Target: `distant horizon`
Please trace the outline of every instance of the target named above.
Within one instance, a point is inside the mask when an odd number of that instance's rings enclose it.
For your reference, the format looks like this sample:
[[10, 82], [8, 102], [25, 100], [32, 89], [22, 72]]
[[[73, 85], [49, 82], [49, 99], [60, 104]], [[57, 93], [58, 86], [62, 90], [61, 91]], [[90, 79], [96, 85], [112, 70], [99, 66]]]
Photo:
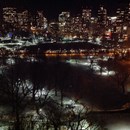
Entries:
[[129, 2], [128, 0], [124, 0], [122, 3], [122, 0], [108, 0], [110, 1], [102, 0], [97, 0], [99, 1], [93, 0], [94, 1], [88, 0], [63, 0], [65, 1], [57, 0], [27, 0], [29, 1], [23, 0], [18, 0], [20, 1], [12, 0], [2, 0], [1, 2], [1, 6], [4, 7], [13, 7], [27, 9], [31, 11], [39, 10], [43, 10], [43, 12], [45, 16], [48, 20], [53, 20], [53, 19], [57, 20], [58, 16], [61, 12], [68, 11], [70, 12], [72, 16], [78, 14], [80, 14], [82, 9], [87, 7], [91, 9], [92, 9], [92, 16], [96, 16], [97, 12], [98, 9], [100, 5], [103, 5], [108, 11], [108, 15], [110, 16], [114, 16], [116, 13], [116, 9], [119, 8], [123, 8], [128, 7]]

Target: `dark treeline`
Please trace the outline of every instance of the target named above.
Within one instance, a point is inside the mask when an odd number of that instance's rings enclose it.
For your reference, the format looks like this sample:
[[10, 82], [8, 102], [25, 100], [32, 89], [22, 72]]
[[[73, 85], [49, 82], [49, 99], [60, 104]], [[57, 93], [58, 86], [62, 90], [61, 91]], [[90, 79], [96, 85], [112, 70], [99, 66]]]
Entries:
[[43, 51], [52, 50], [65, 50], [63, 49], [68, 50], [74, 49], [75, 50], [84, 49], [88, 49], [88, 50], [101, 48], [103, 46], [95, 45], [97, 44], [85, 43], [87, 42], [82, 43], [78, 42], [79, 43], [67, 43], [69, 44], [65, 43], [67, 44], [53, 43], [48, 43], [42, 44], [38, 43], [40, 44], [36, 46], [37, 45], [28, 47], [25, 48], [30, 52], [37, 52], [38, 49], [43, 52]]

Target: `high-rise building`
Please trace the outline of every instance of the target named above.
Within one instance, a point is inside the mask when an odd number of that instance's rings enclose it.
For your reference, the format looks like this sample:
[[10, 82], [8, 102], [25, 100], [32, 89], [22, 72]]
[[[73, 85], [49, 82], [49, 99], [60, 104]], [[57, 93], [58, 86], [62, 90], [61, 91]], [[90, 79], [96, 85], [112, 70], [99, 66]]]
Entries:
[[60, 23], [64, 23], [67, 22], [70, 17], [70, 12], [61, 12], [63, 13], [59, 14], [59, 21]]
[[5, 25], [7, 24], [12, 25], [9, 27], [13, 26], [12, 27], [23, 29], [28, 29], [29, 19], [28, 11], [27, 10], [21, 11], [18, 12], [16, 8], [8, 7], [4, 8], [3, 9], [3, 21]]
[[128, 14], [126, 14], [126, 11], [119, 9], [118, 8], [116, 13], [117, 13], [116, 27], [116, 32], [118, 35], [118, 39], [122, 39], [120, 40], [126, 39], [127, 35], [128, 25], [129, 18], [128, 20]]
[[29, 27], [29, 14], [28, 10], [24, 10], [24, 11], [17, 13], [17, 21], [18, 19], [17, 24], [18, 28], [25, 29], [26, 31]]
[[91, 17], [92, 14], [90, 13], [92, 12], [91, 9], [85, 8], [87, 9], [83, 9], [82, 12], [82, 35], [83, 39], [87, 39], [88, 37], [88, 33], [90, 33]]
[[79, 38], [81, 37], [82, 33], [82, 17], [78, 16], [77, 17], [73, 17], [71, 22], [72, 24], [71, 29], [73, 32], [74, 37]]
[[130, 25], [130, 2], [129, 4], [125, 11], [125, 22], [129, 27]]
[[63, 36], [71, 34], [70, 33], [71, 28], [70, 30], [71, 27], [71, 23], [70, 12], [61, 12], [63, 13], [59, 14], [59, 28], [60, 32]]
[[39, 30], [43, 30], [47, 28], [47, 19], [44, 17], [43, 12], [44, 11], [37, 11], [36, 20], [36, 25]]
[[17, 23], [17, 15], [16, 8], [10, 7], [7, 7], [3, 8], [3, 22], [8, 23], [9, 23], [15, 26]]
[[31, 29], [33, 32], [34, 33], [42, 33], [47, 29], [48, 25], [47, 20], [44, 16], [43, 11], [36, 11], [35, 13], [31, 15], [30, 20]]
[[98, 11], [98, 23], [100, 27], [105, 27], [106, 26], [107, 16], [107, 10], [102, 6], [101, 5]]
[[87, 21], [90, 20], [91, 16], [91, 9], [83, 9], [82, 12], [82, 17], [83, 21]]
[[122, 26], [124, 22], [125, 18], [125, 11], [120, 9], [119, 7], [116, 12], [117, 18], [117, 22], [116, 20], [117, 26]]

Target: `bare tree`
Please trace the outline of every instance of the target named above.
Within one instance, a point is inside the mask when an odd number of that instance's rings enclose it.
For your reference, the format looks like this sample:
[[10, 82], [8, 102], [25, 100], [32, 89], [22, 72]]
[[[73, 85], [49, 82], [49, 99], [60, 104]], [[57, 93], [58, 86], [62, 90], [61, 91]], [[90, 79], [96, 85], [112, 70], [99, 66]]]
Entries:
[[12, 113], [14, 117], [15, 127], [14, 129], [16, 130], [20, 130], [21, 120], [20, 116], [24, 110], [25, 106], [26, 107], [28, 103], [28, 98], [31, 92], [31, 87], [30, 89], [28, 82], [27, 84], [26, 80], [23, 80], [16, 76], [19, 76], [15, 74], [13, 69], [12, 68], [12, 73], [8, 75], [7, 74], [5, 75], [1, 75], [1, 79], [0, 84], [2, 85], [0, 89], [0, 92], [3, 93], [6, 98], [7, 102], [8, 101], [12, 108]]
[[116, 62], [113, 64], [113, 68], [115, 71], [115, 75], [113, 76], [112, 77], [116, 83], [119, 88], [121, 89], [123, 94], [127, 93], [126, 92], [125, 87], [126, 87], [126, 83], [130, 75], [130, 73], [127, 67], [122, 66], [120, 63]]

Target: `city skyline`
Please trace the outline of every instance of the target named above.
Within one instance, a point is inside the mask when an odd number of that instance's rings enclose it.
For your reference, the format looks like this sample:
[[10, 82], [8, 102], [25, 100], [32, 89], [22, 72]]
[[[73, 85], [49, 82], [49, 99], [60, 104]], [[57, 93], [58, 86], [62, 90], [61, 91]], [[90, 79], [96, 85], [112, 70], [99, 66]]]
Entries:
[[120, 8], [124, 8], [128, 5], [129, 1], [127, 0], [123, 1], [123, 2], [120, 0], [113, 0], [115, 1], [109, 0], [110, 1], [101, 0], [95, 1], [97, 0], [90, 1], [92, 0], [73, 0], [69, 1], [69, 0], [64, 1], [58, 0], [55, 1], [51, 0], [43, 0], [45, 1], [39, 0], [32, 0], [34, 1], [28, 0], [29, 1], [21, 0], [18, 1], [14, 0], [8, 0], [4, 1], [2, 0], [1, 3], [1, 4], [3, 7], [8, 6], [12, 6], [22, 8], [26, 8], [32, 11], [35, 10], [43, 10], [44, 12], [45, 18], [46, 16], [49, 20], [53, 19], [57, 19], [60, 12], [61, 13], [63, 11], [68, 11], [73, 15], [74, 15], [81, 12], [82, 8], [86, 8], [87, 7], [93, 10], [92, 11], [93, 16], [97, 15], [97, 11], [100, 5], [104, 5], [107, 10], [108, 8], [108, 15], [110, 15], [112, 16], [116, 14], [116, 9], [120, 7]]

